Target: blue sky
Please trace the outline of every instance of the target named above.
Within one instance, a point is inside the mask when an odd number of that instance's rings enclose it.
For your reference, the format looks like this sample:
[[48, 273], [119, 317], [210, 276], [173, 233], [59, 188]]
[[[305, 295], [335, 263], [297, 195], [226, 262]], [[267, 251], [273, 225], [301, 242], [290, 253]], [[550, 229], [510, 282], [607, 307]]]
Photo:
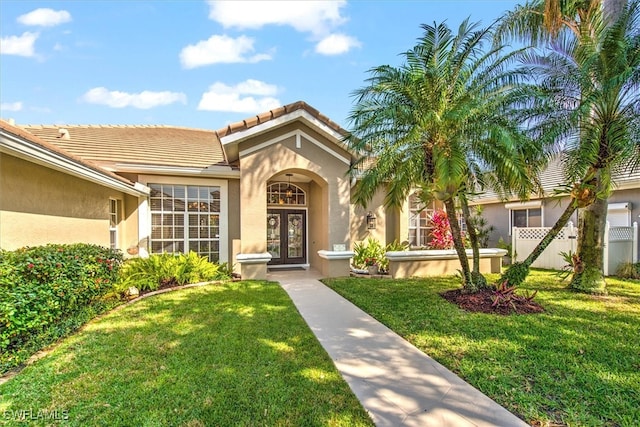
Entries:
[[352, 92], [364, 85], [370, 68], [384, 64], [399, 65], [400, 53], [411, 48], [421, 34], [421, 24], [445, 21], [454, 29], [466, 17], [486, 25], [520, 2], [507, 0], [393, 1], [215, 1], [193, 0], [167, 1], [56, 1], [0, 0], [0, 118], [14, 120], [19, 124], [97, 124], [142, 125], [159, 124], [214, 129], [281, 105], [303, 100], [342, 126], [349, 127], [346, 119], [353, 105]]

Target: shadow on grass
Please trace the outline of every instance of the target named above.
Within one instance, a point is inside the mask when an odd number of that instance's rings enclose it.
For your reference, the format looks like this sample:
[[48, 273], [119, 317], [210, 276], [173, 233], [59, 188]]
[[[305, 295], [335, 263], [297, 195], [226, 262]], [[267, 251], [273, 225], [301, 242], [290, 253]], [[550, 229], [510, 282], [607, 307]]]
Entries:
[[372, 425], [368, 417], [284, 292], [277, 284], [268, 282], [240, 282], [178, 291], [147, 298], [91, 323], [80, 333], [67, 339], [47, 357], [27, 368], [14, 379], [0, 387], [0, 413], [13, 413], [19, 409], [68, 411], [69, 425]]
[[598, 425], [621, 426], [632, 425], [640, 419], [640, 348], [638, 342], [638, 326], [640, 322], [640, 289], [611, 280], [609, 297], [593, 297], [568, 291], [550, 272], [538, 272], [524, 289], [539, 289], [537, 300], [547, 310], [542, 314], [502, 316], [464, 312], [438, 295], [442, 292], [460, 286], [454, 277], [417, 280], [397, 280], [359, 281], [352, 279], [326, 281], [328, 285], [514, 413], [533, 423], [551, 423], [584, 426]]

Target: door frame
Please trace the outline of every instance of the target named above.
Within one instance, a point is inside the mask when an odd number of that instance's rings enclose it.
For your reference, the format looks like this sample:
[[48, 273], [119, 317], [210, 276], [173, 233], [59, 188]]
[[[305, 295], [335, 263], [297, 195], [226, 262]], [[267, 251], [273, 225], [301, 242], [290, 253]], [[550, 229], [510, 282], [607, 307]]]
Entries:
[[[280, 213], [284, 213], [287, 211], [303, 211], [304, 217], [303, 240], [303, 244], [304, 258], [303, 262], [294, 264], [288, 264], [284, 263], [280, 264], [272, 264], [271, 261], [267, 264], [269, 268], [303, 267], [307, 268], [310, 266], [309, 261], [309, 243], [308, 239], [309, 225], [308, 207], [298, 207], [289, 205], [289, 206], [268, 207], [265, 215], [269, 216], [271, 212], [277, 211]], [[283, 248], [283, 242], [281, 242], [281, 254], [284, 248], [286, 251], [286, 246]], [[281, 236], [284, 230], [281, 227]]]

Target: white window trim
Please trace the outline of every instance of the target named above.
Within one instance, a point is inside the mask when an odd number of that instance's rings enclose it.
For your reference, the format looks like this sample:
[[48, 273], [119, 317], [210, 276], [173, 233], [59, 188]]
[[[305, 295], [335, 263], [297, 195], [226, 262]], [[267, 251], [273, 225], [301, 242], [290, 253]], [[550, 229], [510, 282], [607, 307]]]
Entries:
[[541, 227], [544, 227], [545, 225], [544, 207], [541, 200], [536, 201], [525, 202], [517, 203], [511, 203], [505, 204], [505, 208], [509, 209], [509, 220], [508, 235], [511, 236], [513, 227], [513, 210], [527, 210], [527, 228], [529, 221], [529, 210], [539, 208], [541, 212]]
[[[122, 204], [121, 200], [114, 198], [109, 198], [109, 221], [110, 243], [110, 247], [113, 249], [119, 249], [119, 230], [122, 216], [121, 214]], [[116, 223], [114, 227], [111, 226], [111, 221], [113, 213], [111, 209], [112, 205], [112, 201], [115, 202], [115, 215]], [[115, 232], [115, 242], [111, 242], [111, 231]]]
[[[148, 175], [141, 175], [138, 180], [145, 185], [152, 183], [156, 184], [179, 185], [216, 186], [220, 188], [220, 216], [219, 253], [219, 263], [229, 262], [229, 220], [228, 197], [228, 181], [219, 179], [202, 179], [186, 177], [158, 176]], [[146, 229], [142, 230], [151, 242], [151, 208], [147, 202], [147, 220]]]

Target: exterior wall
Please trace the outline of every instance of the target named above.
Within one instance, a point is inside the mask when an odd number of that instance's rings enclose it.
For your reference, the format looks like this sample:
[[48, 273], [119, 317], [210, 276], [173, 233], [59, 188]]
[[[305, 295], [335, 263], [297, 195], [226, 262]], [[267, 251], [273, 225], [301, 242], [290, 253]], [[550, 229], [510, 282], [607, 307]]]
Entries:
[[128, 206], [132, 198], [121, 192], [4, 154], [0, 154], [0, 245], [2, 249], [10, 250], [25, 246], [35, 246], [50, 243], [89, 243], [110, 247], [109, 222], [109, 198], [121, 200], [123, 208], [123, 222], [132, 221], [120, 225], [119, 245], [126, 245], [129, 231], [138, 227], [133, 215], [138, 203]]
[[[308, 260], [312, 266], [319, 266], [318, 249], [332, 250], [334, 244], [343, 244], [350, 247], [350, 234], [349, 230], [350, 216], [349, 205], [350, 189], [348, 172], [350, 155], [339, 147], [328, 141], [311, 129], [299, 123], [293, 123], [282, 128], [261, 134], [239, 144], [241, 172], [241, 215], [242, 253], [266, 253], [266, 211], [267, 207], [266, 192], [267, 183], [275, 176], [286, 172], [300, 174], [310, 177], [308, 211]], [[299, 130], [304, 134], [285, 136]], [[305, 134], [312, 138], [317, 142], [309, 141]], [[343, 161], [335, 155], [347, 160]]]
[[318, 251], [329, 247], [329, 240], [326, 231], [329, 225], [328, 220], [328, 216], [323, 214], [327, 209], [327, 204], [323, 196], [324, 192], [323, 186], [313, 182], [309, 185], [308, 212], [308, 216], [307, 221], [309, 234], [307, 239], [308, 243], [308, 262], [312, 265], [316, 266], [321, 265], [322, 261], [318, 253]]
[[[385, 190], [380, 188], [368, 205], [364, 208], [355, 204], [351, 204], [350, 211], [351, 219], [350, 236], [352, 243], [365, 241], [369, 238], [375, 239], [385, 246], [388, 242], [387, 240], [388, 230], [394, 229], [394, 225], [387, 216], [388, 211], [384, 206]], [[368, 212], [372, 212], [376, 217], [376, 229], [372, 230], [367, 229], [366, 218]]]
[[230, 267], [237, 263], [235, 257], [237, 254], [233, 244], [234, 241], [238, 242], [241, 236], [240, 231], [240, 181], [236, 179], [228, 181], [228, 238], [229, 242], [228, 247], [228, 258]]

